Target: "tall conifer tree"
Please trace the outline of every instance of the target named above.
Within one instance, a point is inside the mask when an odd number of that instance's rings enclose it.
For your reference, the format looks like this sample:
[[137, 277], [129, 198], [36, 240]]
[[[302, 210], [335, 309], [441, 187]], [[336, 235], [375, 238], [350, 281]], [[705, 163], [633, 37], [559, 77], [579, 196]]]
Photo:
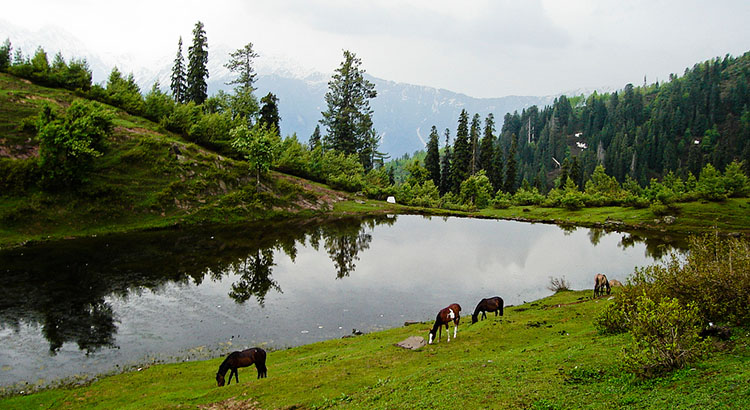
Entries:
[[327, 110], [322, 113], [323, 117], [319, 122], [327, 128], [327, 133], [324, 140], [327, 147], [347, 154], [358, 154], [362, 163], [366, 170], [372, 169], [372, 160], [377, 154], [378, 139], [373, 127], [372, 116], [369, 100], [376, 97], [375, 85], [364, 78], [364, 70], [360, 69], [361, 61], [352, 51], [344, 50], [344, 59], [328, 84], [329, 89], [325, 96]]
[[440, 171], [439, 141], [439, 135], [436, 127], [433, 124], [427, 145], [427, 151], [425, 159], [425, 167], [428, 171], [429, 178], [433, 181], [436, 187], [439, 187], [441, 178]]
[[452, 159], [450, 140], [450, 131], [447, 127], [445, 130], [445, 136], [446, 140], [444, 154], [441, 160], [441, 178], [439, 188], [440, 194], [443, 195], [450, 191], [452, 187], [451, 165]]
[[454, 145], [454, 149], [451, 173], [452, 175], [452, 184], [451, 189], [454, 193], [458, 193], [461, 183], [470, 176], [471, 158], [471, 149], [469, 141], [469, 137], [468, 114], [466, 110], [462, 110], [459, 119], [456, 138]]
[[507, 157], [505, 171], [505, 178], [504, 191], [511, 193], [514, 193], [516, 188], [517, 172], [517, 135], [512, 133], [511, 140], [511, 146]]
[[179, 103], [183, 103], [186, 102], [186, 76], [183, 56], [182, 53], [182, 39], [180, 35], [178, 43], [178, 50], [172, 70], [171, 82], [171, 86], [170, 86], [174, 100]]
[[187, 99], [201, 105], [207, 99], [207, 81], [209, 74], [207, 66], [208, 60], [208, 47], [206, 34], [202, 22], [198, 21], [193, 31], [193, 42], [188, 51], [187, 84]]
[[478, 113], [475, 113], [472, 119], [470, 131], [470, 145], [471, 153], [470, 170], [472, 176], [480, 169], [479, 160], [479, 149], [480, 123], [480, 117]]

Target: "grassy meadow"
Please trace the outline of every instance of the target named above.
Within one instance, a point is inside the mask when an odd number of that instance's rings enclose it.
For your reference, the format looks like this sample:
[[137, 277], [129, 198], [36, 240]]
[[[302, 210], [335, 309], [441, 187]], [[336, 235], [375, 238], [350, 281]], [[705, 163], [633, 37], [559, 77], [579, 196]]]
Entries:
[[662, 378], [640, 381], [623, 369], [622, 350], [630, 341], [630, 335], [602, 336], [595, 331], [593, 319], [609, 302], [607, 297], [592, 299], [590, 290], [560, 292], [541, 300], [507, 308], [503, 317], [488, 315], [487, 319], [471, 325], [470, 307], [465, 306], [457, 338], [447, 343], [444, 334], [441, 342], [413, 351], [393, 346], [409, 336], [426, 336], [432, 323], [424, 322], [356, 337], [332, 340], [268, 353], [268, 378], [257, 380], [255, 368], [240, 369], [240, 383], [218, 388], [213, 377], [222, 359], [161, 365], [104, 378], [84, 387], [50, 389], [29, 395], [10, 396], [0, 400], [0, 407], [10, 409], [47, 408], [133, 408], [325, 409], [330, 408], [355, 409], [480, 409], [604, 409], [608, 408], [737, 409], [750, 407], [750, 336], [747, 330], [735, 332], [731, 341], [717, 345], [718, 351], [691, 366]]

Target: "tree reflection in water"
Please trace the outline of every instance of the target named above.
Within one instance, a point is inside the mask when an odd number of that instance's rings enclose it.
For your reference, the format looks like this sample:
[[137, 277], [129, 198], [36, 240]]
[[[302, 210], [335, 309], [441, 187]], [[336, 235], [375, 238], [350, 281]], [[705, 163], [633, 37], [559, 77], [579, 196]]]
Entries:
[[359, 252], [367, 250], [373, 237], [366, 231], [382, 223], [393, 224], [396, 218], [379, 217], [370, 219], [349, 219], [324, 222], [316, 221], [296, 221], [278, 224], [252, 225], [219, 230], [197, 229], [159, 231], [45, 243], [36, 246], [12, 249], [0, 253], [0, 328], [20, 329], [21, 324], [39, 325], [53, 355], [66, 343], [72, 342], [88, 354], [100, 348], [114, 346], [117, 329], [116, 314], [106, 299], [113, 296], [125, 299], [146, 289], [157, 294], [168, 283], [201, 285], [205, 278], [216, 281], [236, 274], [238, 278], [231, 286], [229, 296], [238, 303], [244, 303], [254, 297], [262, 307], [270, 290], [283, 292], [273, 276], [274, 251], [284, 252], [294, 263], [297, 255], [297, 245], [307, 242], [316, 249], [322, 241], [333, 262], [337, 278], [348, 276], [354, 271]]
[[255, 255], [251, 255], [244, 261], [240, 263], [235, 267], [235, 271], [241, 278], [232, 284], [229, 295], [236, 303], [243, 303], [255, 296], [260, 306], [264, 306], [265, 297], [268, 292], [273, 289], [281, 293], [282, 291], [278, 285], [271, 277], [273, 272], [272, 267], [275, 266], [273, 251], [272, 249], [257, 249]]

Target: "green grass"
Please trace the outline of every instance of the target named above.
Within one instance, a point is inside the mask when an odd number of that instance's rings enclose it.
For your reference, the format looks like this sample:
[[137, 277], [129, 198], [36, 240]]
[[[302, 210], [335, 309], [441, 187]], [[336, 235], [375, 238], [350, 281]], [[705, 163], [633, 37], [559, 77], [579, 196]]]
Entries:
[[572, 291], [559, 293], [539, 301], [507, 309], [504, 317], [489, 317], [471, 326], [469, 313], [465, 312], [457, 339], [427, 346], [417, 351], [407, 351], [393, 345], [411, 335], [426, 336], [430, 323], [424, 323], [397, 328], [353, 338], [332, 340], [268, 353], [268, 379], [255, 380], [255, 369], [240, 369], [240, 383], [221, 388], [215, 387], [214, 374], [222, 358], [205, 361], [153, 366], [143, 370], [108, 377], [84, 387], [48, 390], [25, 396], [12, 396], [0, 401], [1, 408], [190, 408], [229, 400], [226, 404], [258, 403], [259, 408], [423, 409], [488, 408], [520, 409], [617, 408], [747, 408], [750, 404], [750, 355], [748, 330], [737, 331], [731, 345], [690, 367], [656, 380], [638, 381], [622, 369], [621, 351], [629, 341], [629, 335], [601, 336], [596, 333], [592, 319], [609, 302], [605, 299], [590, 300], [590, 291]]

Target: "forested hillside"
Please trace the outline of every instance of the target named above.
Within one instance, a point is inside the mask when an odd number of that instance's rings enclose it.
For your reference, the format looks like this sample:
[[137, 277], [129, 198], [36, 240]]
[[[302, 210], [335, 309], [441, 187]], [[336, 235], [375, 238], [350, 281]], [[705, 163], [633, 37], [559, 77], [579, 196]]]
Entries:
[[532, 107], [519, 113], [507, 114], [499, 136], [499, 145], [505, 153], [510, 152], [513, 140], [517, 138], [518, 166], [517, 185], [524, 179], [531, 182], [536, 180], [540, 187], [549, 188], [552, 181], [543, 177], [563, 166], [580, 167], [575, 182], [581, 187], [601, 161], [608, 174], [623, 182], [628, 175], [644, 186], [652, 177], [660, 178], [671, 170], [684, 179], [691, 173], [696, 176], [708, 162], [720, 170], [733, 160], [750, 162], [750, 52], [738, 57], [726, 56], [697, 64], [680, 76], [671, 76], [668, 82], [636, 87], [629, 83], [620, 91], [609, 94], [594, 94], [585, 99], [560, 97], [550, 106], [542, 108]]

